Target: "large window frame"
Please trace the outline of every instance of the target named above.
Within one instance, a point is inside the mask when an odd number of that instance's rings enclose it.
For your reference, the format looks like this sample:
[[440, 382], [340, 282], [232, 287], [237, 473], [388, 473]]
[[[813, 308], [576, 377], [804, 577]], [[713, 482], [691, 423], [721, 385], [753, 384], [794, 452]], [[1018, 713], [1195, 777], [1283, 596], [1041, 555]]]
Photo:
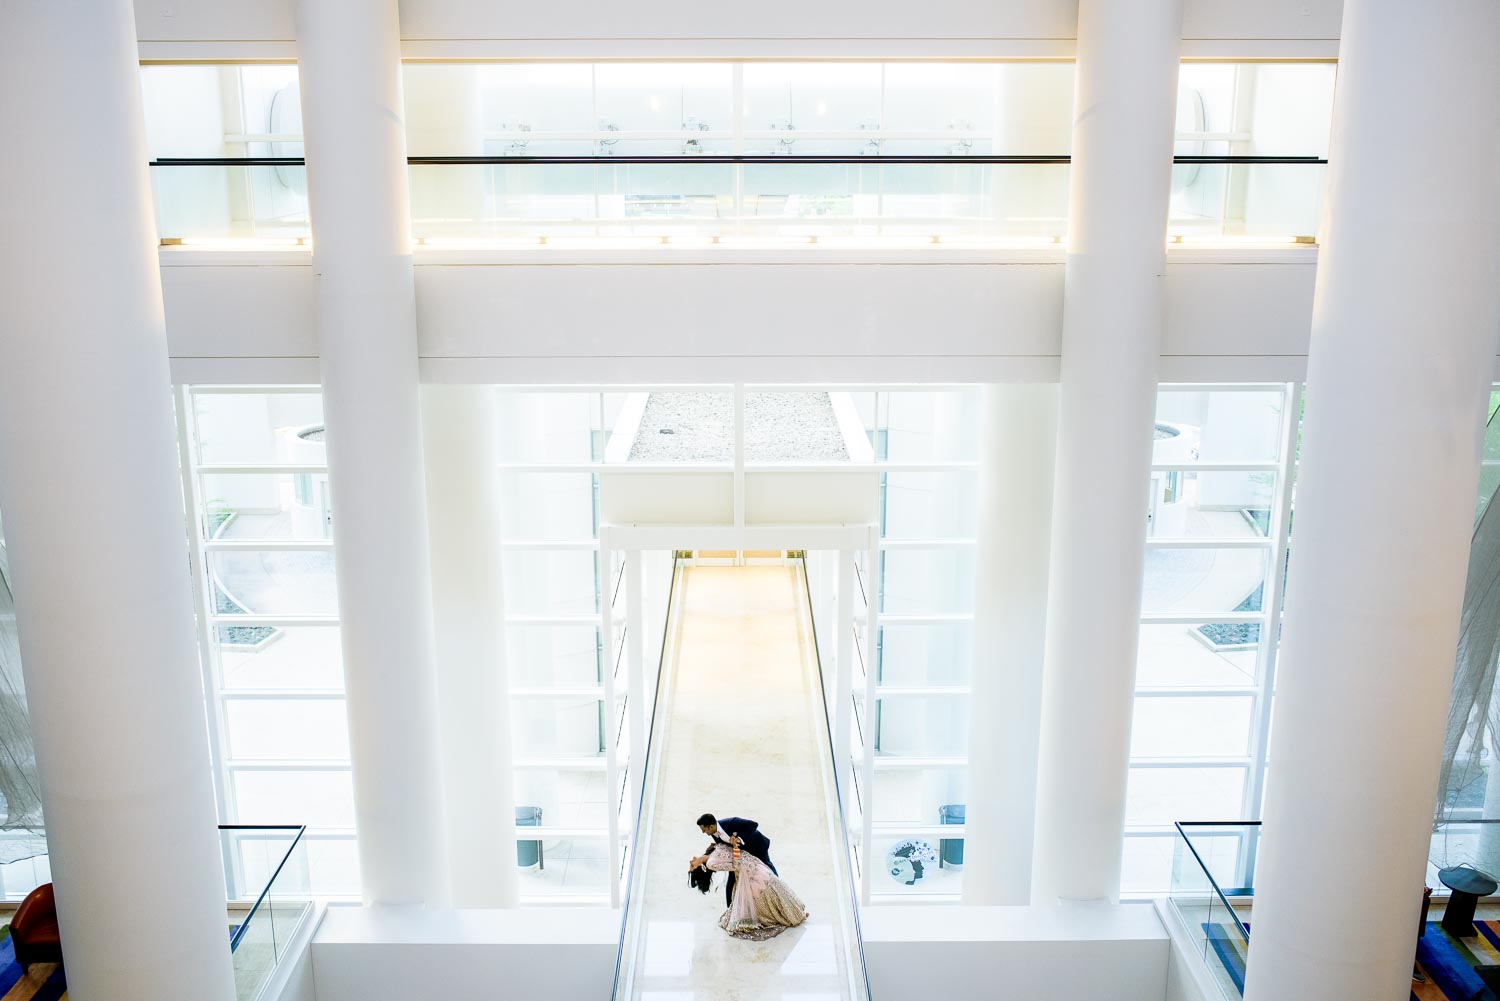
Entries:
[[[214, 766], [216, 804], [222, 824], [241, 824], [237, 793], [239, 776], [257, 773], [318, 773], [353, 774], [349, 754], [325, 759], [252, 759], [235, 756], [229, 741], [229, 715], [232, 704], [268, 701], [307, 705], [345, 702], [341, 669], [338, 687], [233, 689], [225, 684], [219, 629], [226, 627], [306, 628], [340, 630], [339, 614], [223, 614], [215, 609], [212, 554], [240, 551], [334, 553], [333, 538], [239, 541], [212, 538], [206, 530], [208, 511], [203, 484], [204, 476], [263, 475], [311, 476], [328, 474], [327, 463], [209, 463], [201, 461], [200, 437], [195, 402], [199, 397], [243, 394], [322, 395], [319, 385], [184, 385], [175, 387], [181, 477], [186, 511], [192, 582], [211, 751]], [[358, 844], [354, 827], [309, 826], [304, 836], [309, 843]], [[318, 892], [319, 897], [358, 899], [358, 885], [343, 892]]]
[[[1263, 803], [1291, 515], [1302, 392], [1301, 383], [1248, 383], [1244, 384], [1161, 384], [1159, 393], [1202, 392], [1206, 393], [1277, 392], [1283, 395], [1275, 461], [1152, 462], [1152, 473], [1271, 473], [1275, 476], [1268, 529], [1263, 537], [1244, 539], [1152, 536], [1146, 542], [1147, 551], [1166, 549], [1249, 549], [1264, 552], [1267, 566], [1260, 611], [1179, 614], [1142, 612], [1140, 626], [1177, 625], [1195, 627], [1219, 624], [1256, 624], [1259, 628], [1255, 649], [1255, 676], [1246, 686], [1141, 685], [1138, 677], [1133, 704], [1138, 707], [1143, 700], [1176, 699], [1191, 703], [1209, 699], [1242, 698], [1250, 700], [1249, 740], [1246, 754], [1229, 756], [1188, 755], [1165, 757], [1130, 756], [1130, 772], [1149, 770], [1232, 769], [1244, 772], [1238, 817], [1171, 817], [1158, 824], [1126, 825], [1122, 850], [1129, 850], [1132, 841], [1155, 840], [1170, 857], [1175, 832], [1172, 820], [1229, 821], [1260, 818]], [[1122, 887], [1122, 897], [1152, 897], [1168, 887]]]

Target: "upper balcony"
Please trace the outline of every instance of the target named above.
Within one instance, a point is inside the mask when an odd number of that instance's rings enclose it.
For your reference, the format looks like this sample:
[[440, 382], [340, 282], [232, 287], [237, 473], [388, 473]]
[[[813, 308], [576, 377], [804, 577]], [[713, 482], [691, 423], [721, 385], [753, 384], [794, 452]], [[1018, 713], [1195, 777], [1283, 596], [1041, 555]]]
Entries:
[[[814, 247], [896, 249], [924, 255], [934, 248], [1057, 247], [1066, 235], [1073, 75], [1071, 63], [726, 63], [408, 64], [405, 77], [412, 236], [417, 247], [590, 248]], [[306, 246], [310, 239], [297, 70], [291, 65], [147, 66], [144, 75], [159, 237], [170, 244], [258, 247]], [[1332, 64], [1188, 64], [1183, 65], [1168, 239], [1177, 244], [1286, 245], [1316, 242], [1333, 78]]]

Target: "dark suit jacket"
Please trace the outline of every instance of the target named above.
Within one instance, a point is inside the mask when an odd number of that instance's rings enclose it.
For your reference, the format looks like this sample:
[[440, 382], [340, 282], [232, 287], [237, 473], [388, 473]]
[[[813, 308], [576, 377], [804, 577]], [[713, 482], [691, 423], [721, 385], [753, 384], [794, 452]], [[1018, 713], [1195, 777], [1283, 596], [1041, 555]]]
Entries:
[[770, 839], [758, 831], [758, 825], [756, 821], [733, 817], [718, 820], [718, 828], [721, 835], [733, 835], [741, 839], [743, 850], [757, 858], [768, 866], [775, 874], [777, 871], [769, 856]]

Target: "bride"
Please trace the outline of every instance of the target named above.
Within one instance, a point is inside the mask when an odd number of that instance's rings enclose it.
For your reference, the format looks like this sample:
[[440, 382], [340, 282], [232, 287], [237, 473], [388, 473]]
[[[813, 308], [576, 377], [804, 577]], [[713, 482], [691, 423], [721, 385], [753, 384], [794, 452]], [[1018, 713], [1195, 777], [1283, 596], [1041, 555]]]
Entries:
[[706, 894], [710, 891], [713, 871], [728, 871], [735, 875], [732, 903], [719, 919], [720, 927], [732, 936], [760, 941], [775, 937], [787, 928], [801, 925], [809, 914], [798, 896], [762, 862], [747, 852], [737, 850], [721, 842], [706, 855], [695, 857], [690, 862], [690, 884]]

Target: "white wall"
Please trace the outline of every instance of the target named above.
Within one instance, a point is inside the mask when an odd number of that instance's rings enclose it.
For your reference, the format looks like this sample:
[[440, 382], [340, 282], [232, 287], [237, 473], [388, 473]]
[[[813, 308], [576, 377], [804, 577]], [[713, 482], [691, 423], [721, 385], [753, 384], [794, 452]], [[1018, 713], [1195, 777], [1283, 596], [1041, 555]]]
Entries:
[[[934, 266], [877, 254], [857, 259], [831, 251], [814, 263], [741, 254], [734, 263], [645, 264], [637, 254], [547, 254], [544, 258], [498, 257], [490, 264], [440, 263], [443, 258], [420, 256], [416, 274], [423, 375], [429, 381], [528, 383], [751, 381], [906, 382], [1055, 380], [1060, 346], [1062, 267], [1060, 255], [956, 257], [962, 263]], [[163, 251], [163, 277], [174, 378], [190, 382], [317, 382], [311, 270], [304, 254]], [[1163, 346], [1163, 381], [1269, 381], [1302, 379], [1310, 324], [1315, 250], [1284, 250], [1255, 256], [1239, 251], [1176, 251], [1167, 267], [1168, 323]], [[671, 261], [699, 260], [685, 250]]]
[[1161, 1001], [1165, 997], [1170, 942], [1152, 907], [1137, 905], [1089, 905], [1078, 907], [873, 907], [860, 911], [872, 995], [879, 998], [940, 998], [944, 1001], [988, 1001], [998, 996], [1066, 1001]]
[[520, 910], [464, 911], [331, 906], [311, 946], [317, 1001], [567, 1001], [610, 996], [619, 941], [620, 913], [604, 908], [535, 908]]

